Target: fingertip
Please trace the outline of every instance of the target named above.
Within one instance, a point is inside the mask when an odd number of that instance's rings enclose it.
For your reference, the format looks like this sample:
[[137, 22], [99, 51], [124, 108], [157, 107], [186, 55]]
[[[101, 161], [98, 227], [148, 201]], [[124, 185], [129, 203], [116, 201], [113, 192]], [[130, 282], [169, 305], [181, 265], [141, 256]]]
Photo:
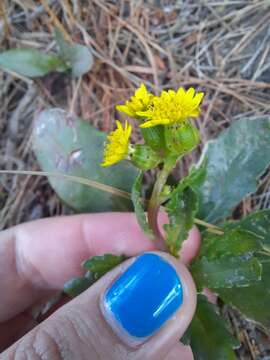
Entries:
[[[185, 264], [189, 264], [192, 260], [194, 258], [197, 256], [200, 248], [201, 242], [201, 238], [199, 230], [196, 225], [194, 225], [189, 232], [188, 237], [188, 238], [183, 242], [182, 247], [179, 253], [180, 261], [184, 263]], [[168, 223], [168, 215], [163, 211], [159, 213], [158, 220], [161, 233], [165, 236], [165, 234], [163, 226], [167, 223]]]
[[194, 225], [190, 231], [189, 230], [188, 238], [183, 242], [182, 247], [179, 253], [180, 259], [184, 264], [188, 264], [198, 255], [200, 248], [201, 242], [201, 238], [200, 233], [197, 227], [197, 226]]
[[133, 256], [144, 251], [149, 251], [154, 249], [154, 244], [143, 232], [137, 222], [136, 216], [132, 213], [119, 213], [114, 213], [90, 214], [84, 216], [83, 225], [82, 224], [84, 238], [90, 253], [94, 255], [102, 255], [110, 252], [117, 255], [125, 254], [127, 256]]
[[[18, 348], [32, 348], [34, 344], [52, 358], [56, 351], [60, 353], [67, 348], [71, 358], [86, 358], [92, 353], [94, 359], [104, 359], [123, 360], [128, 358], [137, 359], [165, 359], [183, 335], [191, 321], [194, 314], [196, 303], [196, 290], [191, 275], [185, 266], [172, 256], [166, 253], [158, 252], [149, 252], [134, 258], [129, 259], [108, 273], [82, 294], [63, 306], [39, 325], [39, 334], [37, 338], [35, 329], [31, 331], [4, 353], [7, 357], [17, 351]], [[110, 291], [111, 311], [114, 320], [125, 332], [128, 337], [134, 337], [134, 331], [139, 335], [139, 339], [144, 341], [136, 344], [136, 347], [131, 347], [131, 342], [120, 336], [114, 329], [103, 310], [101, 304], [108, 300], [107, 295]], [[186, 355], [186, 347], [180, 354], [177, 347], [178, 355]], [[52, 338], [53, 342], [45, 341]], [[78, 338], [81, 342], [78, 348]], [[190, 358], [182, 357], [186, 360]]]
[[125, 271], [121, 271], [121, 275], [116, 278], [102, 293], [101, 298], [101, 309], [104, 317], [109, 325], [120, 340], [127, 345], [135, 349], [143, 344], [147, 345], [148, 351], [161, 351], [166, 355], [171, 348], [172, 344], [175, 344], [183, 335], [191, 321], [196, 308], [196, 288], [191, 275], [185, 265], [180, 262], [172, 256], [166, 253], [158, 252], [150, 252], [141, 255], [134, 259], [130, 259], [125, 265]]

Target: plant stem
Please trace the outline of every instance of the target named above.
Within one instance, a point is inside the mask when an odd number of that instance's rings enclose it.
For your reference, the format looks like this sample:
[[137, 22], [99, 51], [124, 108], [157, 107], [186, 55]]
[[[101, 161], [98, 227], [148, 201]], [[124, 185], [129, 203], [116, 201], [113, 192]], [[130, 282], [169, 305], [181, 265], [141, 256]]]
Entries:
[[[101, 190], [118, 196], [130, 200], [131, 198], [131, 194], [127, 192], [121, 190], [89, 179], [76, 176], [73, 176], [61, 173], [48, 172], [38, 171], [16, 170], [0, 170], [0, 174], [19, 175], [43, 176], [48, 177], [54, 177], [69, 181], [76, 183], [85, 185], [89, 187], [96, 188]], [[207, 231], [215, 233], [219, 235], [224, 234], [224, 231], [217, 226], [209, 223], [195, 217], [195, 223], [199, 225], [204, 226], [207, 230]], [[149, 204], [150, 200], [144, 199], [142, 197], [141, 202], [145, 201], [146, 204]], [[148, 210], [149, 212], [149, 207]]]
[[196, 224], [206, 227], [207, 231], [220, 235], [223, 235], [224, 233], [224, 231], [220, 228], [217, 226], [204, 221], [205, 220], [203, 220], [196, 218], [195, 217], [194, 221]]
[[157, 177], [148, 206], [148, 211], [147, 211], [149, 227], [151, 228], [155, 237], [154, 241], [158, 249], [163, 251], [166, 250], [166, 245], [165, 240], [162, 234], [159, 229], [158, 220], [158, 216], [160, 205], [160, 196], [164, 186], [171, 171], [175, 164], [173, 161], [173, 164], [169, 163], [165, 163], [162, 170], [160, 172]]

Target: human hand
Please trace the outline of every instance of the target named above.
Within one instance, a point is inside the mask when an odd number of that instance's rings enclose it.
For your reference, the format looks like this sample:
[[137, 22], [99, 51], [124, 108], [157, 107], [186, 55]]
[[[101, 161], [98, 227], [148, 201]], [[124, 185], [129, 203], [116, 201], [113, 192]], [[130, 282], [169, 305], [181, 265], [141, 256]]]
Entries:
[[[175, 269], [182, 285], [183, 301], [173, 316], [142, 344], [135, 347], [130, 347], [133, 337], [128, 335], [120, 340], [102, 314], [100, 307], [100, 299], [102, 295], [121, 274], [134, 263], [134, 259], [130, 259], [108, 273], [81, 295], [64, 305], [43, 322], [38, 325], [31, 315], [31, 308], [57, 290], [62, 289], [64, 283], [72, 277], [82, 275], [81, 262], [91, 256], [107, 253], [120, 254], [131, 256], [154, 250], [153, 243], [143, 235], [132, 213], [105, 213], [44, 219], [20, 225], [4, 231], [0, 235], [0, 256], [1, 260], [0, 277], [1, 298], [0, 313], [0, 349], [5, 351], [0, 355], [0, 359], [74, 359], [78, 360], [85, 359], [193, 359], [190, 347], [181, 345], [179, 341], [189, 324], [195, 311], [196, 293], [193, 281], [187, 269], [182, 263], [187, 263], [196, 255], [200, 241], [198, 230], [193, 227], [181, 253], [181, 262], [166, 253], [159, 253], [158, 259], [162, 258], [166, 259], [166, 267], [171, 270]], [[145, 301], [149, 307], [147, 295]], [[163, 300], [167, 297], [163, 294]]]

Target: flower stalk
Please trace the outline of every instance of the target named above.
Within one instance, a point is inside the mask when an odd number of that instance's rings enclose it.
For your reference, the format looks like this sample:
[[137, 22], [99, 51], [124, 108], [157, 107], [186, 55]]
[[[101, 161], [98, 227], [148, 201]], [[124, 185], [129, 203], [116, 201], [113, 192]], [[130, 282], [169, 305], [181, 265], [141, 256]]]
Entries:
[[163, 168], [159, 173], [155, 182], [150, 200], [148, 205], [147, 214], [149, 227], [151, 228], [155, 237], [154, 240], [157, 248], [162, 251], [166, 251], [166, 240], [163, 236], [159, 228], [158, 219], [159, 210], [161, 205], [161, 197], [162, 191], [172, 170], [175, 166], [177, 160], [171, 157], [170, 161], [165, 162]]
[[[176, 91], [172, 90], [162, 91], [158, 97], [148, 91], [143, 83], [135, 92], [133, 96], [123, 104], [116, 107], [117, 110], [134, 119], [140, 128], [144, 143], [130, 144], [132, 128], [126, 120], [124, 127], [120, 121], [116, 121], [116, 129], [109, 134], [104, 151], [104, 159], [101, 165], [104, 167], [113, 165], [123, 160], [128, 160], [141, 171], [147, 171], [153, 169], [160, 169], [157, 176], [147, 208], [147, 221], [145, 217], [143, 205], [138, 205], [138, 196], [133, 202], [138, 221], [145, 233], [153, 235], [155, 244], [157, 249], [177, 254], [183, 241], [183, 236], [187, 236], [187, 231], [191, 228], [194, 217], [192, 211], [196, 210], [196, 206], [191, 206], [183, 193], [177, 206], [174, 199], [170, 204], [171, 199], [177, 194], [166, 185], [167, 179], [177, 162], [186, 154], [190, 152], [198, 145], [200, 138], [197, 128], [189, 120], [198, 117], [200, 113], [200, 105], [204, 95], [202, 92], [196, 93], [194, 87], [186, 90], [181, 87]], [[173, 207], [174, 215], [170, 211], [170, 223], [165, 226], [166, 240], [159, 228], [158, 219], [160, 207], [165, 200]], [[187, 211], [191, 213], [182, 221], [187, 221], [186, 225], [180, 221], [177, 211]], [[142, 186], [135, 183], [135, 193], [139, 194]], [[190, 200], [195, 198], [191, 191]], [[191, 220], [185, 220], [189, 215]], [[182, 200], [184, 203], [182, 210]]]

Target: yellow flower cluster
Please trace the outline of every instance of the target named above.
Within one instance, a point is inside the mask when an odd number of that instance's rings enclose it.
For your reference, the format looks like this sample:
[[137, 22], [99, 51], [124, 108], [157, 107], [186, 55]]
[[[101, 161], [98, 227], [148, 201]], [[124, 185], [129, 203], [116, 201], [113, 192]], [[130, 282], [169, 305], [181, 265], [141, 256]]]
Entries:
[[[141, 128], [147, 128], [159, 125], [164, 125], [183, 124], [187, 119], [199, 116], [200, 112], [200, 105], [203, 99], [204, 93], [200, 92], [196, 94], [194, 88], [190, 88], [186, 91], [181, 87], [176, 92], [172, 90], [162, 91], [161, 96], [155, 96], [149, 92], [147, 90], [144, 84], [140, 84], [142, 85], [136, 90], [134, 95], [123, 105], [117, 105], [117, 110], [124, 113], [130, 117], [137, 119], [141, 122], [140, 125]], [[104, 159], [102, 166], [109, 166], [118, 162], [126, 158], [128, 154], [129, 144], [129, 139], [133, 128], [126, 121], [124, 129], [119, 121], [116, 121], [117, 129], [108, 135], [109, 143], [106, 144], [104, 152]]]
[[131, 117], [145, 119], [146, 121], [139, 126], [142, 128], [146, 128], [158, 125], [170, 125], [184, 122], [189, 118], [197, 117], [200, 113], [200, 105], [204, 95], [204, 93], [200, 92], [196, 94], [194, 88], [189, 88], [186, 92], [181, 86], [176, 93], [174, 90], [162, 91], [161, 96], [155, 96], [147, 91], [146, 87], [142, 84], [129, 101], [126, 102], [125, 105], [119, 105], [115, 108]]
[[123, 125], [118, 121], [116, 121], [117, 129], [112, 132], [108, 135], [108, 142], [105, 147], [104, 154], [104, 160], [101, 165], [104, 167], [110, 166], [126, 158], [128, 154], [129, 143], [129, 139], [131, 134], [132, 129], [131, 124], [130, 126], [126, 120], [125, 127], [121, 126]]
[[116, 108], [119, 111], [124, 113], [130, 117], [132, 117], [136, 118], [138, 114], [139, 111], [146, 111], [151, 102], [153, 97], [153, 95], [152, 94], [148, 92], [144, 84], [141, 84], [141, 85], [135, 92], [134, 96], [131, 97], [130, 100], [126, 101], [124, 105], [117, 105]]
[[200, 109], [199, 107], [203, 97], [205, 93], [201, 92], [195, 95], [195, 91], [194, 88], [189, 88], [187, 92], [182, 88], [178, 88], [180, 89], [176, 92], [172, 90], [162, 92], [160, 97], [154, 97], [151, 106], [145, 111], [140, 111], [136, 114], [143, 117], [148, 120], [139, 126], [142, 128], [147, 128], [152, 127], [158, 125], [171, 125], [176, 123], [180, 124], [184, 122], [189, 118], [193, 118], [198, 117], [200, 113]]

